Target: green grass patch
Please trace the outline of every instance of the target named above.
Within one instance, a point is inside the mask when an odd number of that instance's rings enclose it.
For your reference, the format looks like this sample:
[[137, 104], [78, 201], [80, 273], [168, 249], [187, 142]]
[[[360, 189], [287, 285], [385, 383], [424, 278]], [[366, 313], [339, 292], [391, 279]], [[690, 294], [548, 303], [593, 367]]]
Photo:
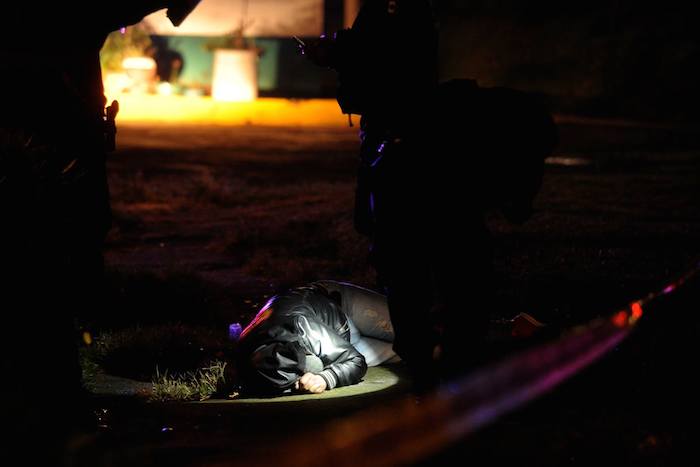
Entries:
[[219, 392], [222, 385], [225, 381], [224, 374], [226, 362], [215, 360], [210, 363], [207, 367], [201, 368], [193, 372], [187, 372], [183, 374], [169, 374], [167, 370], [161, 374], [157, 369], [156, 374], [153, 380], [153, 387], [150, 396], [150, 400], [160, 402], [189, 401], [197, 400], [200, 401], [206, 400]]
[[211, 362], [221, 358], [230, 345], [225, 330], [202, 326], [185, 325], [179, 322], [159, 325], [138, 326], [112, 331], [105, 331], [93, 337], [92, 344], [83, 348], [81, 352], [81, 359], [85, 377], [88, 382], [90, 377], [100, 371], [112, 375], [142, 381], [151, 381], [159, 369], [167, 369], [167, 374], [186, 374], [201, 368], [209, 368]]

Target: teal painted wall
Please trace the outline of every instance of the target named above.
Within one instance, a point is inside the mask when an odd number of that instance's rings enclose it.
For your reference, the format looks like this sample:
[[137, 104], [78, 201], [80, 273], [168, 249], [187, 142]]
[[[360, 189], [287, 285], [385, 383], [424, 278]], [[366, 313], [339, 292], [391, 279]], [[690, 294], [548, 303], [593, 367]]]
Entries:
[[[258, 83], [260, 94], [265, 95], [285, 97], [330, 97], [334, 95], [335, 85], [335, 73], [329, 70], [314, 66], [298, 54], [296, 43], [290, 38], [253, 38], [253, 42], [261, 51], [258, 64]], [[213, 53], [208, 46], [221, 40], [225, 37], [175, 36], [153, 36], [154, 40], [166, 48], [179, 53], [183, 60], [183, 65], [179, 78], [179, 83], [187, 87], [210, 89], [212, 78]]]

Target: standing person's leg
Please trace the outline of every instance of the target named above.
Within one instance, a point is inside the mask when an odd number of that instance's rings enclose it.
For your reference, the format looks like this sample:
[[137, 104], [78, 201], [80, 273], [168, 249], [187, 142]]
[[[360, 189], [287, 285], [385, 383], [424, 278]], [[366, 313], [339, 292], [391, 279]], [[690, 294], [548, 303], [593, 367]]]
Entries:
[[412, 270], [393, 271], [387, 286], [389, 310], [395, 331], [394, 349], [401, 359], [406, 363], [413, 378], [416, 391], [420, 393], [431, 389], [437, 384], [437, 373], [433, 355], [437, 341], [437, 337], [432, 319], [433, 298], [428, 275], [422, 273], [428, 270], [421, 267]]
[[432, 389], [437, 382], [437, 374], [433, 354], [437, 342], [432, 313], [434, 301], [429, 260], [431, 247], [426, 234], [433, 230], [428, 217], [431, 208], [426, 197], [430, 182], [425, 176], [426, 167], [424, 162], [427, 144], [422, 138], [407, 137], [396, 143], [392, 151], [387, 153], [382, 187], [383, 197], [382, 211], [378, 213], [376, 243], [381, 254], [377, 269], [380, 276], [385, 278], [389, 312], [395, 333], [394, 349], [407, 365], [414, 379], [415, 390], [420, 393]]
[[[79, 364], [77, 340], [71, 312], [74, 304], [72, 298], [83, 291], [70, 279], [67, 267], [68, 261], [60, 233], [56, 233], [56, 224], [40, 203], [25, 206], [33, 220], [15, 219], [21, 224], [13, 224], [11, 229], [20, 234], [12, 243], [1, 248], [5, 261], [1, 269], [11, 274], [5, 299], [18, 308], [7, 319], [2, 345], [4, 370], [12, 379], [12, 384], [6, 384], [1, 391], [6, 402], [2, 418], [14, 427], [11, 447], [20, 451], [22, 456], [41, 465], [62, 465], [66, 444], [71, 437], [82, 431], [93, 412], [86, 406], [77, 404], [83, 394], [81, 369]], [[54, 236], [46, 236], [46, 232], [54, 232]], [[41, 445], [41, 450], [31, 449]]]
[[440, 341], [442, 350], [441, 361], [441, 372], [443, 377], [450, 378], [459, 376], [487, 360], [488, 356], [486, 342], [491, 314], [496, 306], [490, 235], [482, 223], [474, 222], [471, 226], [456, 230], [458, 235], [443, 235], [441, 247], [437, 248], [433, 261], [433, 279], [440, 316], [440, 326], [442, 330]]

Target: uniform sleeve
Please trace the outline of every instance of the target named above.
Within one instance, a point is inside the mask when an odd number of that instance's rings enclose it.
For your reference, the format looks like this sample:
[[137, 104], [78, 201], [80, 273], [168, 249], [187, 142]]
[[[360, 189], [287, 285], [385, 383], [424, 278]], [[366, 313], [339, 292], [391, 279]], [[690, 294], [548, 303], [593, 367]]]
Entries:
[[352, 345], [331, 328], [319, 321], [309, 319], [304, 316], [300, 316], [297, 321], [300, 331], [308, 340], [315, 354], [322, 360], [324, 367], [319, 374], [327, 382], [327, 389], [332, 389], [336, 387], [357, 384], [366, 373], [367, 367], [364, 356], [357, 351]]

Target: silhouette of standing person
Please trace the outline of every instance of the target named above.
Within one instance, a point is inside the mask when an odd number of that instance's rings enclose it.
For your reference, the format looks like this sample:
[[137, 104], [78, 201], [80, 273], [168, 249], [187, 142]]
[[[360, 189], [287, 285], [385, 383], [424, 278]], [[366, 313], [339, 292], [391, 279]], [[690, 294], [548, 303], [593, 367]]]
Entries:
[[431, 163], [430, 144], [425, 118], [437, 86], [437, 35], [430, 2], [425, 0], [407, 1], [367, 0], [362, 6], [351, 28], [339, 31], [332, 38], [322, 37], [303, 48], [303, 52], [313, 63], [331, 67], [338, 72], [338, 102], [344, 114], [360, 114], [361, 142], [354, 215], [355, 229], [371, 238], [370, 261], [377, 273], [379, 286], [386, 290], [390, 314], [396, 333], [394, 348], [411, 369], [419, 386], [429, 386], [434, 379], [435, 366], [432, 355], [438, 340], [430, 314], [435, 300], [431, 270], [430, 243], [426, 235], [431, 229], [427, 215], [430, 201], [425, 196], [432, 181], [425, 172], [426, 166]]
[[[103, 266], [102, 244], [112, 221], [104, 157], [114, 146], [116, 103], [106, 109], [98, 54], [109, 32], [134, 24], [150, 13], [167, 7], [171, 20], [179, 25], [199, 2], [195, 0], [129, 0], [82, 5], [80, 13], [63, 2], [15, 2], [4, 8], [4, 25], [0, 32], [0, 89], [3, 94], [0, 109], [0, 212], [3, 220], [0, 235], [0, 262], [2, 270], [2, 308], [7, 317], [2, 327], [2, 372], [9, 380], [2, 384], [3, 420], [12, 421], [20, 443], [14, 444], [26, 456], [53, 456], [51, 465], [60, 465], [63, 446], [72, 434], [92, 428], [91, 411], [81, 381], [74, 319], [100, 313]], [[23, 442], [38, 445], [31, 450]]]
[[[437, 83], [437, 35], [429, 1], [369, 0], [364, 3], [351, 29], [338, 31], [333, 38], [322, 37], [301, 48], [310, 61], [338, 71], [338, 101], [344, 114], [361, 114], [361, 145], [355, 204], [355, 228], [372, 239], [370, 261], [376, 270], [380, 286], [386, 290], [390, 314], [396, 333], [394, 349], [411, 370], [418, 393], [430, 389], [441, 379], [454, 378], [483, 361], [491, 313], [496, 306], [492, 239], [485, 220], [486, 209], [499, 208], [517, 223], [529, 217], [532, 198], [539, 188], [546, 147], [507, 167], [504, 161], [531, 143], [527, 119], [505, 128], [500, 119], [514, 109], [507, 106], [512, 96], [508, 92], [480, 90], [473, 82], [465, 80]], [[506, 105], [496, 105], [497, 112], [488, 106], [505, 100]], [[524, 122], [521, 128], [509, 135], [507, 131]], [[510, 145], [502, 142], [512, 136]]]

